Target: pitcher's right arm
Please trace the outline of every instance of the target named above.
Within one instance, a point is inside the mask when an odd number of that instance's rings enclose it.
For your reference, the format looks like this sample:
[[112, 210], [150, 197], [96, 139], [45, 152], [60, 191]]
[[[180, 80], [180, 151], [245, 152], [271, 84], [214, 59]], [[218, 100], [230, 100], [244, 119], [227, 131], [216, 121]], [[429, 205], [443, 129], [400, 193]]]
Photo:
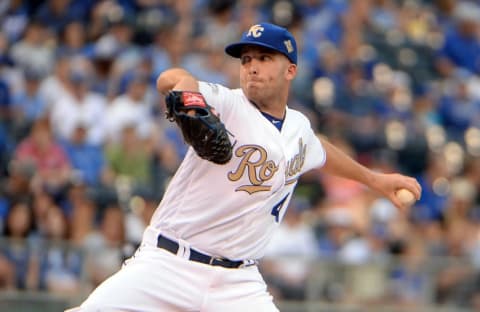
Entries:
[[198, 81], [192, 74], [185, 70], [181, 68], [172, 68], [165, 71], [161, 73], [157, 79], [156, 83], [157, 89], [161, 94], [166, 95], [170, 90], [193, 91], [198, 92], [199, 90]]

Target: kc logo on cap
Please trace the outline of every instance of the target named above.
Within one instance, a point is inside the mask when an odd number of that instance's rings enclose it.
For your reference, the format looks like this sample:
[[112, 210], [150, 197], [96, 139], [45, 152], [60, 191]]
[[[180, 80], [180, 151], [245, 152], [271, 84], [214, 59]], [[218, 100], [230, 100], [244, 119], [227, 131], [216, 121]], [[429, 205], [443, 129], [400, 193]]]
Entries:
[[248, 31], [247, 36], [252, 36], [256, 38], [260, 37], [261, 36], [263, 31], [264, 31], [264, 27], [262, 27], [262, 26], [258, 24], [256, 25], [251, 26], [249, 30]]

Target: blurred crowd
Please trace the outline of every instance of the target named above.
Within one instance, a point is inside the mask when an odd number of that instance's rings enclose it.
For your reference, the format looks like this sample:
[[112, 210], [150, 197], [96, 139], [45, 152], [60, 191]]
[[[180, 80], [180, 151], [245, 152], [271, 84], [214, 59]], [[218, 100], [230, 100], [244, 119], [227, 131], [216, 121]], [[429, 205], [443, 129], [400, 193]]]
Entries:
[[[0, 232], [7, 243], [0, 244], [0, 288], [75, 294], [84, 284], [95, 286], [118, 269], [139, 243], [144, 229], [187, 148], [176, 126], [164, 118], [164, 100], [155, 90], [155, 78], [164, 70], [179, 65], [203, 80], [238, 88], [238, 62], [224, 54], [224, 45], [237, 40], [243, 31], [256, 22], [269, 21], [288, 28], [296, 36], [299, 50], [299, 74], [293, 84], [289, 106], [307, 113], [318, 135], [324, 135], [364, 165], [385, 172], [400, 172], [417, 177], [423, 188], [423, 196], [410, 211], [397, 211], [389, 202], [356, 183], [311, 171], [300, 180], [296, 195], [267, 253], [270, 259], [286, 257], [284, 261], [264, 261], [261, 267], [276, 299], [304, 299], [309, 271], [304, 261], [318, 259], [349, 265], [360, 265], [395, 258], [400, 263], [388, 272], [388, 286], [379, 300], [395, 304], [418, 305], [432, 303], [480, 308], [480, 55], [480, 3], [473, 1], [449, 0], [96, 0], [55, 0], [35, 1], [5, 0], [0, 5]], [[433, 286], [421, 266], [433, 259], [453, 259], [464, 259], [468, 265], [453, 264], [439, 268]], [[320, 298], [337, 302], [351, 301], [347, 290], [332, 286], [321, 291]], [[427, 303], [424, 294], [427, 288], [434, 291]], [[287, 257], [301, 257], [301, 263]]]

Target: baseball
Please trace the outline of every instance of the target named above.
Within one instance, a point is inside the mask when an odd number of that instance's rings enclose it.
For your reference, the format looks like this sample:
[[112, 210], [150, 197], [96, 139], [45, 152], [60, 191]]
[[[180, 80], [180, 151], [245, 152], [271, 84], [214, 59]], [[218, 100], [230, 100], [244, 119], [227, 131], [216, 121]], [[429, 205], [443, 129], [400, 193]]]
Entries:
[[416, 199], [413, 193], [406, 189], [401, 189], [396, 192], [397, 199], [398, 198], [403, 205], [407, 206], [411, 206], [415, 203]]

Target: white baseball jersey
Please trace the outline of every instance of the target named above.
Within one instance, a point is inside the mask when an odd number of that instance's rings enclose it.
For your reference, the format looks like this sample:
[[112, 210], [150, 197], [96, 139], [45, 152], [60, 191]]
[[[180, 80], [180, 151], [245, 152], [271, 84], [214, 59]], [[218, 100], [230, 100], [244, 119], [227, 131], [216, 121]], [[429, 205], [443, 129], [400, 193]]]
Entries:
[[322, 166], [325, 161], [325, 152], [319, 140], [312, 130], [308, 119], [300, 112], [287, 108], [281, 132], [245, 97], [241, 89], [231, 89], [215, 84], [199, 82], [200, 90], [209, 105], [214, 107], [228, 130], [232, 134], [230, 138], [234, 146], [232, 159], [226, 165], [219, 165], [200, 159], [191, 147], [185, 158], [169, 185], [159, 206], [152, 217], [150, 227], [173, 239], [182, 239], [188, 242], [192, 248], [211, 255], [224, 257], [233, 260], [258, 259], [262, 257], [272, 234], [284, 215], [299, 176], [312, 168]]

